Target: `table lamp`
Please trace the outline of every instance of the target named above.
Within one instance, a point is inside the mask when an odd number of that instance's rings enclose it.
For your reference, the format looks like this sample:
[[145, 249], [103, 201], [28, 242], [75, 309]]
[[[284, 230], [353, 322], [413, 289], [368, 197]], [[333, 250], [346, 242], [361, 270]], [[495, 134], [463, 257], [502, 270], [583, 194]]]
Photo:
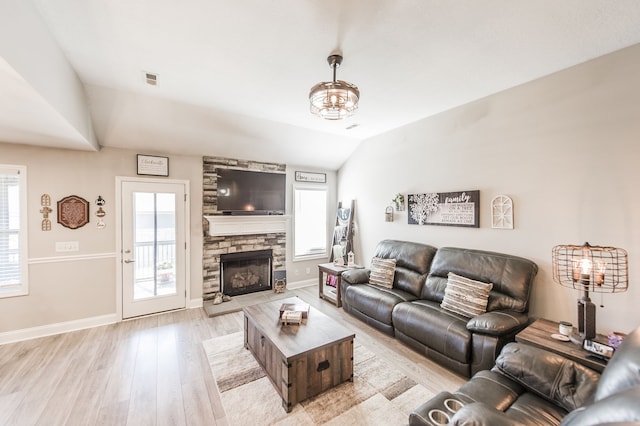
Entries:
[[583, 246], [573, 245], [560, 245], [553, 247], [552, 256], [553, 280], [563, 286], [583, 291], [583, 296], [577, 301], [578, 311], [578, 335], [571, 336], [572, 342], [582, 345], [584, 340], [591, 340], [596, 337], [595, 308], [589, 297], [589, 292], [602, 293], [614, 293], [627, 291], [628, 285], [628, 271], [627, 252], [621, 248], [593, 246], [586, 242]]

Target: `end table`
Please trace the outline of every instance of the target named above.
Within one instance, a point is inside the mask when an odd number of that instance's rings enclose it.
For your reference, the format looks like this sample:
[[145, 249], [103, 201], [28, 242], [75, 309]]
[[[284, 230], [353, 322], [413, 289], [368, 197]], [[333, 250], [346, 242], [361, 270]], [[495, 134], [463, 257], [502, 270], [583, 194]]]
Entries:
[[[538, 319], [516, 335], [515, 340], [520, 343], [523, 343], [539, 347], [563, 356], [601, 373], [606, 365], [606, 362], [601, 360], [579, 346], [570, 341], [566, 342], [552, 339], [551, 334], [558, 333], [558, 323], [556, 322], [544, 319]], [[607, 342], [606, 336], [598, 334], [596, 340]]]
[[[324, 263], [318, 265], [319, 275], [319, 298], [330, 301], [340, 308], [342, 306], [341, 299], [341, 293], [340, 289], [341, 283], [341, 273], [351, 268], [343, 266], [336, 265], [332, 263]], [[336, 287], [335, 298], [331, 295], [324, 292], [324, 285], [326, 281], [325, 274], [328, 276], [332, 276], [336, 277], [335, 284], [336, 282]]]

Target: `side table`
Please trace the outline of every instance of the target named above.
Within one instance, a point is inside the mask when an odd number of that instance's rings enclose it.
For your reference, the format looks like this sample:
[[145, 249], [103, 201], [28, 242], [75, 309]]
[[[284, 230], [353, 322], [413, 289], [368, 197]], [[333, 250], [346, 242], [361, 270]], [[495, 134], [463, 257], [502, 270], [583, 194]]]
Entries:
[[[544, 319], [538, 319], [515, 336], [516, 341], [520, 343], [529, 344], [563, 356], [601, 373], [606, 366], [606, 362], [596, 357], [581, 347], [570, 341], [566, 342], [553, 339], [550, 335], [558, 333], [558, 323]], [[595, 340], [605, 342], [607, 342], [607, 337], [598, 333]]]
[[[341, 281], [341, 273], [349, 269], [349, 268], [331, 263], [318, 264], [319, 276], [319, 298], [322, 299], [327, 300], [333, 303], [338, 307], [342, 307], [340, 287]], [[336, 277], [336, 287], [335, 296], [329, 293], [325, 293], [324, 289], [324, 285], [326, 281], [325, 274], [328, 276], [332, 276]]]

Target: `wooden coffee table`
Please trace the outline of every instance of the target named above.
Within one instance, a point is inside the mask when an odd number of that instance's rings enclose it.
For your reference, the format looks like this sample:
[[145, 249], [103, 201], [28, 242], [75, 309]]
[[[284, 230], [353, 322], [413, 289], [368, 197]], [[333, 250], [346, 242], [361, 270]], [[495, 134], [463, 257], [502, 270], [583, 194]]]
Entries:
[[244, 308], [244, 334], [245, 346], [255, 357], [266, 373], [282, 399], [283, 408], [288, 412], [299, 402], [316, 395], [348, 380], [353, 381], [353, 342], [355, 334], [321, 312], [311, 307], [308, 316], [301, 325], [279, 325], [279, 308], [284, 303], [304, 303], [301, 299], [294, 297], [255, 305]]

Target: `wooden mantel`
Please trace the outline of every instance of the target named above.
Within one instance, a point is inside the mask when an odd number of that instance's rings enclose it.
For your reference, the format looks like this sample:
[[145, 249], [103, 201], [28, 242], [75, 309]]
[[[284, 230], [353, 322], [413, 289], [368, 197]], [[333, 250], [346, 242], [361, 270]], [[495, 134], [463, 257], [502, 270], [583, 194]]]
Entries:
[[244, 215], [238, 216], [216, 215], [205, 215], [204, 217], [209, 223], [209, 236], [227, 236], [238, 235], [261, 234], [286, 232], [288, 223], [290, 216], [282, 215]]

